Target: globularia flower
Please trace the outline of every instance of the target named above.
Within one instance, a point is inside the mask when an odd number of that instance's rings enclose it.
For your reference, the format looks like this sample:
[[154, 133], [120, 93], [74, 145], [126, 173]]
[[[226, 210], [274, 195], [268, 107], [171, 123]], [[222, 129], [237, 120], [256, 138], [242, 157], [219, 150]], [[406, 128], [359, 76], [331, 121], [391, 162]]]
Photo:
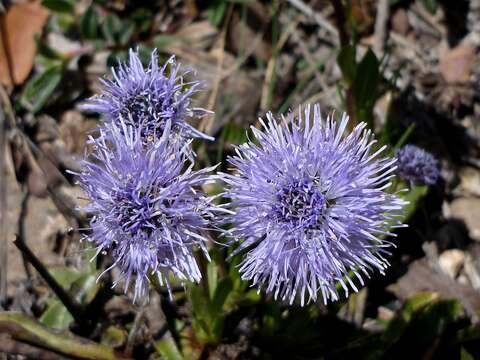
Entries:
[[91, 228], [86, 238], [96, 246], [97, 252], [109, 252], [114, 262], [111, 268], [118, 267], [126, 284], [125, 291], [129, 288], [129, 284], [134, 281], [134, 298], [145, 296], [151, 275], [158, 277], [160, 284], [166, 283], [168, 287], [168, 273], [172, 273], [181, 280], [198, 281], [202, 278], [193, 253], [195, 247], [201, 248], [207, 257], [205, 230], [218, 208], [212, 199], [196, 188], [213, 180], [213, 176], [208, 174], [213, 168], [193, 172], [191, 164], [184, 172], [185, 159], [181, 151], [177, 151], [168, 140], [170, 133], [170, 125], [167, 121], [163, 136], [148, 148], [144, 147], [139, 132], [123, 124], [122, 129], [113, 125], [108, 129], [101, 127], [100, 132], [108, 131], [110, 135], [88, 140], [94, 149], [89, 158], [83, 161], [83, 170], [79, 175], [79, 182], [90, 201], [86, 208], [87, 212], [92, 215]]
[[142, 129], [142, 137], [149, 142], [161, 137], [167, 120], [171, 121], [172, 127], [171, 131], [173, 137], [179, 136], [183, 138], [196, 137], [212, 140], [214, 139], [197, 130], [185, 121], [187, 117], [197, 117], [203, 115], [208, 111], [203, 109], [190, 107], [190, 98], [199, 88], [201, 83], [197, 81], [184, 82], [184, 78], [189, 72], [183, 72], [172, 56], [165, 65], [159, 67], [156, 49], [152, 52], [149, 66], [144, 68], [136, 52], [130, 50], [128, 63], [119, 63], [118, 68], [112, 68], [113, 80], [100, 79], [104, 87], [102, 93], [88, 100], [83, 109], [103, 114], [108, 122], [118, 123], [122, 119], [127, 125]]
[[349, 118], [344, 114], [339, 124], [329, 116], [326, 120], [321, 118], [320, 107], [316, 105], [312, 116], [310, 107], [306, 107], [304, 115], [295, 120], [293, 114], [279, 123], [268, 113], [266, 122], [261, 120], [263, 131], [251, 127], [257, 142], [247, 142], [236, 149], [237, 155], [229, 158], [229, 163], [235, 167], [233, 175], [224, 174], [228, 187], [225, 195], [231, 199], [231, 209], [236, 213], [225, 218], [232, 227], [225, 233], [241, 244], [235, 253], [249, 249], [239, 268], [243, 279], [252, 280], [254, 285], [292, 303], [298, 294], [303, 305], [306, 297], [316, 302], [318, 290], [322, 293], [323, 301], [339, 299], [336, 284], [341, 284], [348, 296], [348, 283], [356, 292], [357, 288], [351, 276], [363, 285], [362, 276], [369, 276], [369, 270], [377, 269], [383, 274], [388, 264], [384, 256], [392, 244], [384, 239], [394, 227], [400, 225], [396, 219], [405, 203], [398, 196], [386, 192], [395, 169], [395, 159], [378, 157], [385, 147], [372, 152], [375, 142], [370, 131], [365, 130], [366, 123], [358, 124], [348, 136], [344, 135]]
[[398, 168], [397, 172], [400, 177], [415, 184], [422, 185], [428, 184], [429, 185], [434, 185], [438, 180], [440, 176], [439, 164], [435, 157], [428, 152], [414, 145], [409, 144], [396, 151], [397, 162]]

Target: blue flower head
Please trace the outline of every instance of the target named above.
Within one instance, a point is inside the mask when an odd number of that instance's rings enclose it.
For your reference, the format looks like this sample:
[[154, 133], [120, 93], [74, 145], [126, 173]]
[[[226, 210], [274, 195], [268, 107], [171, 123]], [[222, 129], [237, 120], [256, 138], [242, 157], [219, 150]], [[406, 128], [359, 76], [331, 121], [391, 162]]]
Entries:
[[414, 145], [409, 144], [396, 151], [396, 155], [398, 168], [397, 173], [403, 179], [418, 185], [432, 185], [436, 184], [440, 176], [439, 164], [436, 158], [428, 152]]
[[319, 290], [324, 302], [338, 299], [337, 282], [348, 293], [348, 285], [356, 291], [358, 282], [363, 285], [363, 276], [369, 276], [370, 270], [376, 269], [383, 274], [388, 264], [384, 256], [392, 244], [384, 239], [393, 227], [400, 226], [397, 219], [405, 202], [398, 197], [386, 191], [395, 170], [395, 159], [379, 157], [385, 147], [373, 151], [375, 142], [365, 123], [358, 124], [349, 135], [345, 135], [348, 117], [344, 114], [339, 124], [331, 118], [321, 119], [320, 107], [316, 104], [312, 112], [308, 105], [298, 119], [291, 115], [280, 122], [268, 113], [266, 123], [261, 119], [262, 130], [252, 128], [255, 139], [238, 147], [235, 156], [229, 158], [229, 162], [234, 168], [234, 174], [223, 174], [228, 187], [225, 195], [231, 199], [231, 210], [235, 213], [226, 216], [225, 221], [230, 227], [225, 234], [240, 243], [235, 253], [249, 249], [239, 268], [243, 278], [291, 303], [299, 296], [302, 306], [306, 299], [316, 301]]
[[185, 139], [195, 137], [212, 140], [214, 139], [197, 130], [185, 121], [188, 117], [196, 117], [204, 115], [207, 111], [203, 109], [190, 107], [190, 100], [192, 95], [199, 90], [201, 83], [197, 81], [185, 82], [185, 77], [188, 73], [181, 70], [180, 66], [176, 64], [175, 58], [171, 57], [165, 65], [159, 67], [156, 49], [152, 52], [149, 66], [144, 68], [136, 52], [129, 50], [129, 63], [119, 63], [118, 68], [112, 68], [112, 80], [101, 79], [103, 86], [103, 91], [100, 95], [92, 97], [82, 106], [86, 110], [96, 112], [104, 115], [107, 123], [119, 123], [120, 119], [129, 126], [142, 129], [142, 136], [145, 142], [152, 142], [162, 136], [166, 122], [171, 121], [171, 137]]
[[193, 253], [195, 248], [200, 248], [207, 257], [205, 230], [209, 227], [214, 214], [219, 208], [213, 203], [213, 199], [202, 192], [199, 187], [213, 180], [213, 176], [208, 174], [214, 168], [209, 168], [198, 171], [192, 171], [193, 163], [185, 169], [186, 160], [184, 153], [171, 144], [169, 140], [171, 129], [169, 119], [164, 128], [163, 136], [146, 149], [143, 143], [141, 133], [142, 129], [133, 129], [120, 121], [121, 128], [114, 123], [98, 129], [101, 133], [108, 132], [109, 136], [102, 134], [96, 139], [90, 138], [89, 142], [93, 149], [90, 155], [82, 163], [82, 172], [78, 175], [80, 184], [90, 201], [85, 210], [93, 217], [90, 224], [91, 229], [86, 236], [87, 240], [93, 243], [98, 252], [109, 252], [113, 260], [113, 267], [118, 267], [126, 284], [125, 291], [129, 288], [129, 284], [134, 283], [134, 299], [144, 297], [147, 293], [150, 277], [155, 275], [160, 283], [169, 286], [168, 275], [172, 274], [182, 281], [198, 281], [202, 278]]

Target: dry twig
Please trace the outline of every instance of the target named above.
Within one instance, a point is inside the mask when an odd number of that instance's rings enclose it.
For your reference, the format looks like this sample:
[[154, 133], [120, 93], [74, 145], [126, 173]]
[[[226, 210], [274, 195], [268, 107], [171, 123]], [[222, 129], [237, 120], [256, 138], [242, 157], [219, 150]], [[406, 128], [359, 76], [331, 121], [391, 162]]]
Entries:
[[4, 176], [5, 168], [5, 161], [6, 151], [5, 153], [6, 144], [5, 114], [2, 108], [0, 108], [0, 170], [1, 174], [0, 179], [0, 309], [7, 298], [7, 277], [8, 245], [6, 237], [5, 222], [6, 212], [7, 208], [6, 203], [6, 176]]
[[277, 59], [277, 55], [283, 47], [294, 30], [298, 24], [298, 20], [294, 20], [296, 21], [291, 22], [284, 33], [281, 36], [277, 43], [273, 52], [273, 56], [269, 60], [265, 74], [265, 79], [262, 88], [262, 92], [260, 104], [260, 108], [267, 111], [269, 99], [269, 92], [274, 73], [276, 63]]
[[[331, 0], [332, 5], [333, 7], [340, 39], [340, 43], [342, 48], [350, 46], [351, 42], [350, 32], [349, 31], [347, 21], [347, 15], [344, 7], [341, 0]], [[356, 99], [354, 90], [353, 85], [347, 87], [345, 93], [345, 97], [347, 112], [351, 120], [348, 125], [353, 129], [356, 125], [358, 120], [357, 115]]]
[[145, 316], [145, 309], [142, 307], [136, 311], [135, 319], [134, 320], [133, 325], [128, 335], [127, 341], [124, 352], [127, 356], [131, 356], [139, 334], [138, 334], [141, 328], [141, 326]]
[[[233, 10], [233, 6], [230, 5], [220, 36], [219, 44], [218, 49], [219, 53], [218, 56], [216, 73], [217, 75], [213, 88], [208, 101], [207, 109], [213, 109], [215, 105], [219, 90], [221, 82], [223, 79], [222, 72], [225, 54], [225, 46], [227, 30], [228, 28]], [[213, 124], [214, 120], [214, 116], [207, 114], [202, 120], [199, 126], [200, 131], [204, 131], [206, 134], [210, 134]]]
[[74, 318], [78, 325], [85, 324], [87, 319], [86, 318], [83, 310], [70, 296], [63, 288], [50, 274], [46, 268], [43, 264], [34, 254], [30, 249], [28, 245], [18, 239], [13, 242], [21, 252], [26, 259], [37, 271], [52, 290], [57, 296], [67, 309]]
[[14, 340], [9, 337], [5, 336], [0, 336], [0, 354], [4, 353], [10, 355], [20, 355], [24, 356], [29, 359], [55, 360], [59, 360], [70, 359], [57, 353]]
[[375, 41], [374, 44], [374, 50], [378, 58], [382, 55], [384, 51], [384, 47], [387, 36], [387, 32], [388, 20], [390, 15], [390, 11], [389, 0], [379, 0], [377, 6], [377, 13], [375, 22], [374, 37]]
[[334, 39], [334, 43], [338, 43], [339, 33], [335, 27], [326, 19], [320, 14], [312, 9], [310, 6], [301, 0], [288, 0], [289, 3], [303, 13], [309, 17], [313, 18], [318, 25], [323, 28], [328, 32], [333, 35]]

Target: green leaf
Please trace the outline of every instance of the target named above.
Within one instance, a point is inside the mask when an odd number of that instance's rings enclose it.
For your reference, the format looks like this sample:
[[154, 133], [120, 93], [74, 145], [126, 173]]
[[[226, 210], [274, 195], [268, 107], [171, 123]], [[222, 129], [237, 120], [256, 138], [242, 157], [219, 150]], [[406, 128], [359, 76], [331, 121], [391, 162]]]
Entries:
[[422, 3], [426, 10], [430, 12], [431, 14], [435, 14], [438, 6], [438, 4], [436, 0], [421, 0]]
[[[372, 50], [368, 49], [361, 61], [358, 65], [356, 83], [357, 89], [360, 94], [366, 97], [372, 94], [375, 95], [376, 84], [378, 83], [380, 74], [379, 70], [380, 64], [376, 56]], [[359, 90], [367, 90], [364, 92]]]
[[192, 306], [192, 324], [195, 330], [197, 339], [203, 343], [207, 343], [214, 344], [219, 342], [223, 333], [224, 315], [224, 306], [229, 294], [231, 294], [232, 286], [232, 282], [228, 277], [221, 280], [216, 288], [212, 300], [207, 292], [201, 286], [193, 285], [189, 288], [189, 299]]
[[217, 287], [218, 281], [218, 267], [214, 261], [213, 260], [208, 263], [207, 268], [207, 274], [209, 290], [209, 295], [212, 300], [213, 298]]
[[99, 289], [99, 285], [97, 283], [98, 273], [88, 274], [84, 274], [72, 284], [70, 292], [74, 297], [75, 301], [83, 305], [89, 304], [93, 300]]
[[154, 343], [154, 346], [157, 352], [163, 356], [167, 360], [183, 360], [184, 358], [177, 346], [175, 340], [169, 335], [164, 335], [162, 338]]
[[223, 332], [224, 326], [224, 322], [225, 306], [230, 294], [232, 294], [233, 284], [229, 277], [224, 277], [219, 283], [215, 292], [214, 296], [211, 301], [209, 305], [210, 318], [210, 332], [214, 343], [220, 341]]
[[105, 38], [109, 44], [114, 45], [120, 45], [124, 46], [129, 42], [134, 32], [135, 28], [135, 24], [131, 21], [122, 21], [118, 16], [114, 14], [109, 14], [105, 19], [102, 25], [102, 32]]
[[92, 40], [97, 38], [98, 34], [98, 23], [99, 21], [97, 12], [94, 6], [90, 5], [81, 18], [80, 23], [80, 30], [81, 34], [84, 39], [90, 39]]
[[118, 34], [118, 43], [121, 45], [127, 45], [131, 38], [134, 32], [135, 28], [135, 26], [133, 22], [125, 22]]
[[236, 4], [241, 4], [246, 5], [254, 2], [256, 0], [227, 0], [228, 2]]
[[110, 54], [109, 55], [106, 62], [108, 67], [116, 67], [119, 63], [119, 61], [125, 61], [128, 59], [128, 55], [127, 51], [121, 50], [117, 51], [115, 51]]
[[137, 48], [138, 51], [138, 55], [141, 62], [143, 64], [146, 66], [150, 63], [151, 59], [151, 55], [154, 48], [151, 47], [146, 45], [147, 44], [139, 44]]
[[41, 110], [47, 102], [61, 81], [63, 73], [63, 66], [56, 64], [46, 69], [41, 73], [29, 80], [25, 87], [21, 97], [21, 104], [26, 108], [32, 112], [35, 113]]
[[411, 298], [406, 301], [403, 307], [400, 312], [388, 325], [385, 331], [382, 335], [383, 340], [390, 344], [394, 343], [403, 335], [412, 319], [415, 313], [426, 307], [429, 304], [438, 299], [438, 295], [428, 292], [424, 292], [418, 294]]
[[85, 272], [90, 273], [96, 273], [98, 269], [97, 270], [96, 252], [95, 248], [88, 247], [84, 249], [82, 249], [82, 260], [84, 261], [85, 267]]
[[429, 343], [446, 331], [449, 325], [456, 321], [462, 314], [463, 309], [459, 300], [454, 299], [452, 300], [442, 300], [436, 301], [430, 304], [417, 315], [413, 322], [412, 321], [408, 331], [410, 336], [415, 339], [416, 342], [425, 344]]
[[378, 86], [380, 82], [379, 62], [373, 51], [369, 49], [364, 56], [358, 65], [354, 88], [357, 109], [365, 114], [360, 115], [358, 120], [366, 121], [370, 121], [368, 111], [373, 108], [373, 106], [378, 96]]
[[197, 285], [191, 285], [188, 292], [190, 303], [192, 307], [192, 324], [195, 331], [196, 338], [200, 341], [204, 343], [208, 343], [211, 339], [211, 329], [209, 325], [211, 324], [210, 314], [209, 307], [209, 300], [208, 295], [201, 286]]
[[74, 29], [77, 25], [77, 19], [75, 14], [73, 13], [69, 13], [63, 12], [61, 13], [57, 13], [56, 18], [56, 25], [58, 26], [58, 30], [62, 33], [70, 33], [72, 30], [75, 31]]
[[414, 313], [420, 310], [429, 304], [438, 299], [438, 295], [434, 293], [428, 292], [424, 292], [417, 294], [411, 298], [406, 301], [400, 314], [401, 318], [407, 322], [411, 321], [412, 317]]
[[470, 325], [469, 327], [459, 330], [456, 334], [456, 336], [455, 343], [460, 344], [466, 343], [469, 342], [476, 342], [480, 341], [480, 329], [478, 326], [474, 325]]
[[422, 198], [427, 194], [428, 190], [428, 186], [421, 186], [413, 185], [407, 193], [402, 193], [402, 198], [410, 203], [404, 206], [403, 211], [403, 215], [402, 222], [406, 222], [412, 216], [416, 209], [417, 205], [421, 198]]
[[461, 350], [461, 355], [460, 359], [463, 360], [474, 360], [474, 358], [466, 349], [462, 347]]
[[56, 267], [52, 267], [47, 270], [53, 278], [65, 289], [68, 290], [72, 284], [74, 282], [81, 278], [83, 273], [72, 269], [65, 266], [60, 266]]
[[40, 318], [40, 322], [46, 326], [53, 329], [64, 330], [68, 329], [71, 324], [73, 323], [74, 319], [73, 317], [63, 304], [58, 300], [53, 300], [47, 308]]
[[[228, 122], [223, 128], [218, 140], [219, 144], [217, 154], [217, 162], [221, 162], [226, 145], [239, 144], [243, 143], [247, 141], [248, 137], [247, 133], [248, 129], [234, 122]], [[220, 111], [210, 116], [221, 117]]]
[[181, 39], [177, 36], [170, 35], [166, 34], [159, 34], [161, 35], [156, 35], [153, 39], [153, 46], [157, 48], [157, 49], [161, 49], [168, 45], [169, 44], [175, 41], [180, 41]]
[[388, 351], [388, 348], [394, 345], [399, 349], [406, 346], [416, 349], [427, 348], [437, 339], [443, 338], [444, 334], [448, 334], [452, 328], [456, 326], [463, 313], [463, 309], [460, 301], [456, 299], [450, 300], [440, 300], [437, 294], [429, 293], [422, 293], [408, 300], [398, 315], [389, 324], [382, 337], [384, 344], [381, 348]]
[[[219, 282], [214, 295], [211, 302], [211, 309], [214, 313], [218, 314], [222, 314], [224, 309], [224, 305], [233, 288], [233, 284], [231, 279], [229, 277], [225, 277]], [[222, 318], [224, 316], [220, 315]]]
[[[100, 288], [96, 282], [98, 273], [84, 273], [65, 267], [53, 267], [48, 270], [52, 276], [64, 289], [69, 291], [74, 300], [80, 304], [85, 305], [89, 304], [94, 298]], [[39, 320], [45, 325], [51, 328], [66, 330], [74, 320], [72, 316], [63, 304], [63, 303], [56, 299], [53, 299]]]
[[355, 83], [355, 79], [357, 74], [356, 53], [356, 48], [352, 45], [347, 45], [342, 47], [337, 57], [337, 62], [339, 66], [343, 76], [344, 81], [350, 86]]
[[138, 32], [141, 33], [148, 32], [150, 29], [152, 25], [154, 16], [151, 10], [144, 8], [139, 8], [130, 16], [131, 20], [135, 23], [135, 26]]
[[266, 306], [261, 322], [260, 330], [263, 336], [273, 336], [278, 330], [280, 326], [281, 318], [281, 312], [278, 304], [274, 303], [265, 304]]
[[43, 56], [48, 59], [57, 60], [61, 60], [63, 59], [62, 55], [52, 48], [42, 40], [38, 34], [34, 34], [34, 39], [36, 43], [37, 49], [37, 53]]
[[208, 15], [208, 19], [213, 25], [218, 27], [222, 22], [226, 12], [227, 8], [227, 2], [222, 0], [215, 0], [211, 6], [207, 13]]
[[128, 336], [128, 334], [124, 329], [114, 326], [109, 326], [102, 335], [101, 339], [101, 343], [112, 348], [114, 348], [122, 346], [125, 342]]
[[409, 125], [409, 126], [402, 135], [395, 145], [394, 144], [393, 150], [396, 150], [403, 146], [406, 142], [413, 131], [416, 125], [417, 124], [413, 123]]
[[47, 8], [56, 12], [67, 13], [73, 14], [74, 12], [75, 1], [73, 0], [43, 0], [42, 5]]
[[102, 32], [103, 34], [105, 39], [111, 44], [117, 44], [118, 37], [118, 33], [122, 30], [122, 22], [118, 16], [114, 14], [109, 14], [105, 19], [102, 25]]

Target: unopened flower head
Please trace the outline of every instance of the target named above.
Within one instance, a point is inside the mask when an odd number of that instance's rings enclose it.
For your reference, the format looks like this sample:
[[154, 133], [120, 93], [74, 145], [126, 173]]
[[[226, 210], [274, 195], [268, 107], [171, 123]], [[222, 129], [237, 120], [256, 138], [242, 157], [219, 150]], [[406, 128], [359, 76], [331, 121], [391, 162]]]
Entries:
[[118, 68], [112, 68], [113, 80], [102, 79], [103, 91], [100, 95], [93, 97], [87, 101], [83, 109], [103, 114], [108, 122], [118, 123], [120, 119], [128, 125], [137, 128], [141, 128], [144, 141], [152, 142], [162, 136], [165, 125], [169, 120], [172, 124], [171, 137], [183, 140], [194, 137], [212, 140], [213, 139], [197, 130], [185, 121], [187, 117], [194, 117], [203, 116], [207, 111], [203, 109], [190, 107], [191, 96], [198, 91], [201, 83], [197, 81], [184, 82], [185, 76], [190, 74], [184, 71], [177, 65], [173, 56], [160, 68], [156, 51], [152, 51], [150, 64], [144, 68], [136, 52], [130, 50], [128, 63], [119, 63]]
[[83, 160], [83, 169], [79, 176], [79, 182], [90, 201], [85, 210], [92, 216], [89, 233], [85, 236], [96, 246], [97, 253], [106, 251], [110, 253], [114, 262], [111, 268], [118, 267], [126, 284], [126, 292], [130, 283], [134, 283], [134, 300], [147, 294], [149, 280], [152, 275], [158, 277], [160, 283], [169, 286], [168, 273], [172, 274], [182, 281], [198, 281], [202, 278], [193, 253], [195, 247], [201, 248], [207, 257], [205, 231], [218, 208], [213, 202], [213, 198], [206, 196], [198, 187], [211, 181], [213, 177], [209, 173], [213, 167], [194, 172], [191, 165], [183, 172], [186, 158], [168, 140], [170, 133], [170, 125], [167, 121], [163, 136], [145, 150], [139, 131], [134, 131], [124, 124], [121, 129], [115, 125], [99, 130], [109, 132], [109, 136], [100, 136], [96, 139], [91, 138], [90, 142], [94, 149], [87, 160]]
[[338, 299], [337, 282], [348, 293], [348, 286], [357, 291], [357, 283], [363, 284], [363, 276], [369, 276], [370, 270], [376, 269], [383, 273], [388, 264], [384, 256], [392, 244], [384, 239], [394, 226], [400, 226], [397, 220], [404, 203], [398, 196], [386, 192], [395, 169], [395, 159], [379, 157], [384, 148], [373, 151], [375, 142], [364, 123], [357, 125], [349, 135], [345, 136], [348, 117], [344, 114], [339, 124], [329, 116], [326, 120], [321, 118], [320, 108], [317, 104], [312, 112], [309, 106], [295, 119], [293, 115], [278, 122], [268, 113], [266, 123], [261, 119], [262, 130], [251, 127], [257, 142], [247, 142], [236, 149], [237, 155], [228, 159], [234, 170], [233, 175], [224, 174], [228, 187], [225, 195], [231, 199], [231, 209], [236, 213], [227, 216], [225, 221], [231, 225], [225, 233], [239, 243], [236, 253], [249, 249], [239, 268], [243, 279], [252, 280], [254, 284], [292, 303], [297, 295], [303, 305], [306, 299], [316, 301], [319, 290], [324, 301]]
[[396, 151], [398, 169], [397, 171], [399, 176], [403, 179], [418, 185], [432, 185], [436, 184], [440, 176], [439, 163], [433, 155], [426, 151], [414, 145], [409, 144]]

